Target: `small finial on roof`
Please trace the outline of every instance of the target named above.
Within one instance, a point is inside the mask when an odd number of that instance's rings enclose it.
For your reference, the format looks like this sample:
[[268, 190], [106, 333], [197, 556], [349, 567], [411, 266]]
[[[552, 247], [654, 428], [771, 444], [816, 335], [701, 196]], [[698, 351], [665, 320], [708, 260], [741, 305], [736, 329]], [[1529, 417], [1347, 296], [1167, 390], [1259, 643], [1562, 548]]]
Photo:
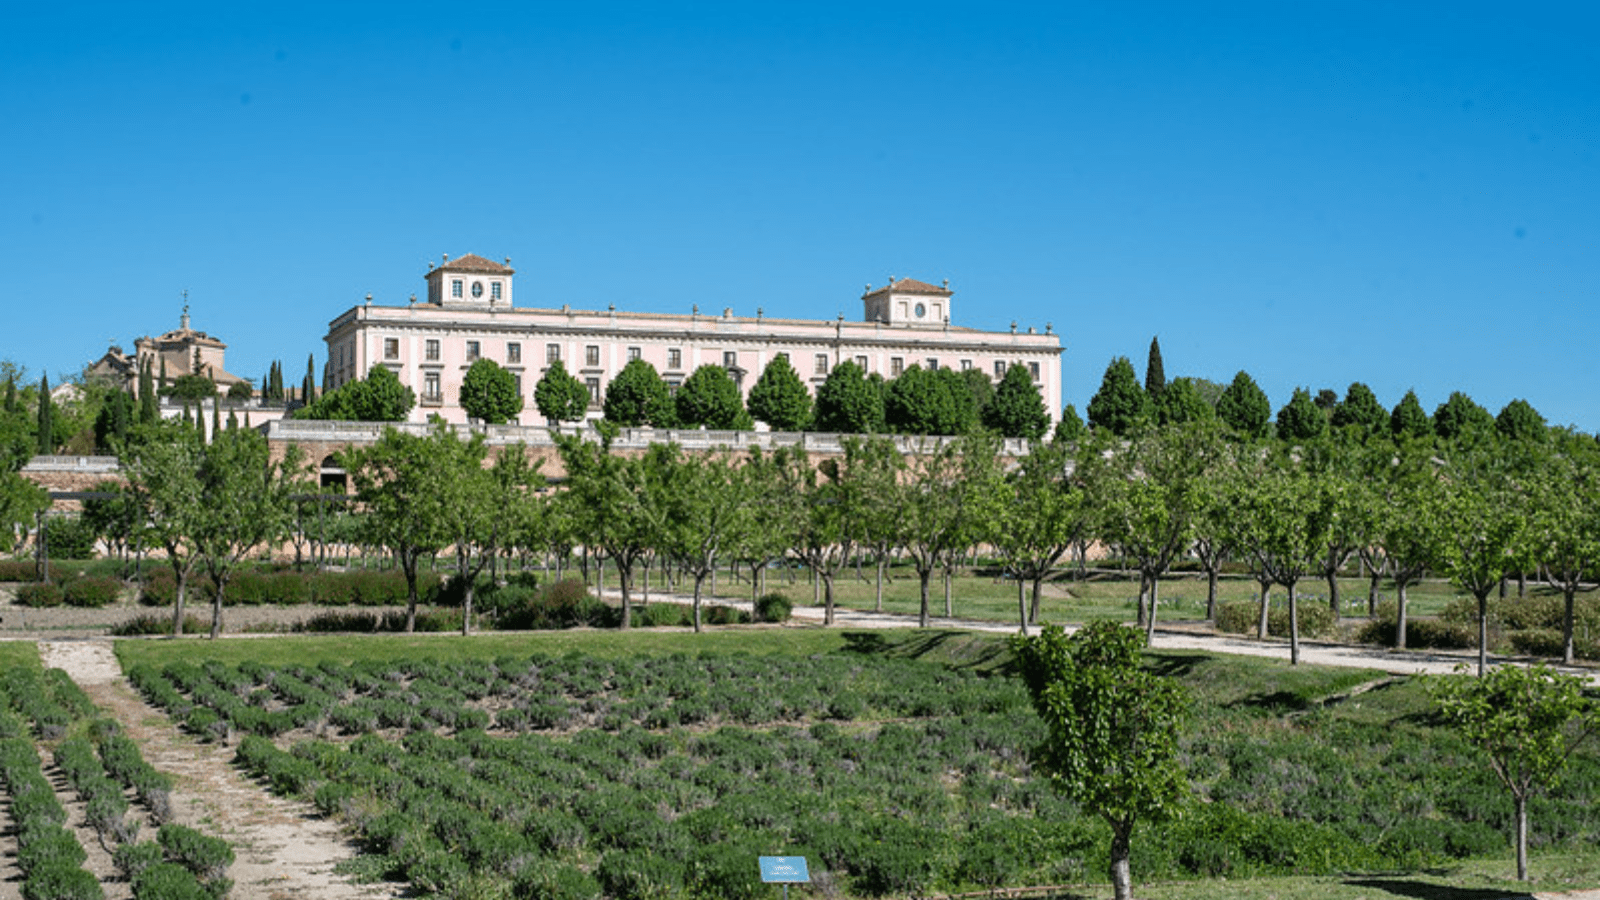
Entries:
[[449, 258], [448, 254], [442, 254], [442, 258], [444, 262], [448, 262]]
[[944, 289], [948, 290], [949, 282], [949, 278], [942, 279], [942, 285]]
[[504, 259], [504, 263], [508, 268], [511, 263], [511, 258], [507, 255]]

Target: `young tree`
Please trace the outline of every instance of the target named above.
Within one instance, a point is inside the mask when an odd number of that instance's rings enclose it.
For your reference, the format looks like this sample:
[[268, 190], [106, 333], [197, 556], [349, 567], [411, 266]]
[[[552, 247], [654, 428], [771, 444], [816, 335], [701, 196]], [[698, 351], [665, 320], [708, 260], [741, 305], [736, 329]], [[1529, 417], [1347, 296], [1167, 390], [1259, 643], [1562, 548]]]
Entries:
[[756, 420], [764, 422], [774, 431], [795, 432], [804, 430], [810, 423], [812, 411], [812, 399], [809, 392], [791, 365], [786, 355], [777, 355], [768, 364], [751, 390], [748, 401], [749, 414]]
[[1378, 402], [1375, 395], [1368, 386], [1360, 382], [1353, 382], [1348, 387], [1345, 397], [1335, 406], [1331, 415], [1331, 426], [1336, 429], [1353, 429], [1360, 437], [1381, 434], [1387, 430], [1390, 414]]
[[785, 494], [797, 498], [801, 508], [790, 533], [795, 542], [794, 552], [819, 580], [823, 589], [825, 626], [833, 625], [835, 608], [835, 578], [856, 547], [861, 523], [855, 514], [853, 503], [861, 497], [860, 491], [850, 490], [851, 465], [830, 459], [814, 469], [804, 449], [783, 447], [774, 452], [772, 457], [778, 483]]
[[1009, 367], [995, 391], [993, 399], [983, 410], [983, 425], [1004, 437], [1036, 440], [1043, 437], [1050, 424], [1050, 418], [1037, 386], [1025, 366], [1017, 365]]
[[1518, 493], [1506, 489], [1484, 466], [1492, 463], [1487, 460], [1457, 457], [1440, 477], [1442, 520], [1448, 524], [1436, 532], [1431, 563], [1434, 568], [1448, 576], [1478, 601], [1478, 671], [1480, 676], [1487, 671], [1487, 599], [1511, 569], [1524, 538], [1525, 514]]
[[1158, 337], [1152, 337], [1147, 360], [1147, 366], [1144, 387], [1145, 392], [1152, 402], [1159, 402], [1167, 386], [1162, 357]]
[[252, 430], [217, 433], [201, 453], [199, 475], [201, 497], [200, 512], [192, 537], [195, 550], [213, 585], [213, 603], [210, 636], [214, 641], [221, 633], [225, 591], [240, 562], [251, 552], [287, 535], [292, 507], [291, 494], [310, 488], [303, 456], [299, 448], [291, 445], [281, 462], [272, 462], [265, 438]]
[[746, 484], [724, 456], [685, 456], [675, 444], [655, 444], [646, 456], [646, 466], [652, 469], [652, 478], [661, 488], [661, 496], [666, 508], [662, 538], [658, 549], [683, 569], [693, 580], [693, 629], [700, 632], [703, 584], [714, 571], [740, 530], [758, 526], [741, 490]]
[[1020, 674], [1049, 736], [1036, 753], [1036, 766], [1056, 788], [1084, 809], [1098, 813], [1111, 829], [1110, 872], [1116, 900], [1131, 900], [1131, 840], [1137, 821], [1163, 822], [1176, 816], [1190, 793], [1178, 739], [1189, 714], [1189, 701], [1179, 684], [1141, 668], [1140, 651], [1146, 642], [1137, 631], [1105, 620], [1090, 623], [1069, 638], [1059, 626], [1046, 626], [1040, 636], [1013, 638], [1012, 646]]
[[502, 448], [491, 468], [485, 468], [488, 450], [481, 432], [463, 441], [454, 429], [440, 422], [428, 437], [428, 448], [440, 473], [435, 485], [442, 493], [437, 506], [444, 511], [440, 524], [446, 543], [454, 547], [457, 566], [456, 577], [462, 585], [463, 611], [462, 636], [470, 634], [474, 611], [475, 591], [479, 575], [508, 542], [516, 524], [518, 508], [525, 503], [530, 492], [543, 483], [537, 465], [530, 465], [524, 444]]
[[316, 385], [314, 359], [314, 354], [308, 354], [306, 371], [302, 381], [301, 398], [307, 404], [314, 402], [316, 398]]
[[[993, 547], [1018, 587], [1019, 632], [1027, 636], [1029, 623], [1037, 622], [1041, 600], [1042, 583], [1060, 559], [1087, 531], [1088, 519], [1084, 494], [1070, 483], [1067, 476], [1069, 457], [1067, 445], [1060, 443], [1045, 444], [1036, 442], [1007, 479], [996, 503], [998, 512], [983, 539]], [[1031, 606], [1024, 598], [1024, 586], [1031, 586]]]
[[55, 451], [54, 428], [54, 408], [47, 373], [41, 377], [39, 392], [36, 429], [37, 441], [37, 452], [41, 455], [49, 455]]
[[659, 487], [642, 460], [615, 455], [609, 451], [616, 426], [608, 425], [599, 444], [564, 435], [557, 437], [557, 447], [567, 473], [574, 532], [581, 543], [602, 549], [618, 570], [622, 602], [622, 628], [631, 627], [631, 594], [636, 566], [660, 543], [666, 509]]
[[1556, 672], [1541, 664], [1533, 667], [1502, 665], [1473, 679], [1460, 674], [1431, 682], [1441, 717], [1487, 755], [1494, 773], [1511, 793], [1514, 805], [1514, 837], [1518, 880], [1527, 880], [1528, 799], [1536, 793], [1556, 788], [1567, 761], [1583, 742], [1600, 730], [1600, 708], [1584, 694], [1585, 679]]
[[[1324, 486], [1290, 461], [1281, 461], [1249, 477], [1236, 501], [1241, 510], [1236, 539], [1241, 547], [1251, 553], [1264, 575], [1287, 589], [1289, 603], [1290, 659], [1291, 665], [1299, 663], [1298, 602], [1297, 585], [1313, 568], [1317, 558], [1327, 544], [1331, 521]], [[1263, 598], [1259, 630], [1264, 633], [1269, 610]]]
[[582, 381], [569, 374], [561, 360], [555, 359], [534, 387], [535, 406], [551, 425], [559, 428], [561, 422], [577, 422], [584, 418], [590, 399], [589, 391]]
[[1087, 435], [1087, 426], [1072, 404], [1067, 404], [1063, 409], [1062, 415], [1052, 435], [1052, 442], [1069, 444], [1077, 442]]
[[149, 440], [137, 444], [128, 458], [127, 473], [129, 488], [150, 540], [164, 551], [175, 580], [174, 634], [182, 635], [188, 579], [201, 558], [198, 537], [205, 524], [206, 499], [200, 477], [202, 454], [198, 440], [188, 429], [168, 429], [165, 440]]
[[652, 365], [643, 359], [635, 359], [628, 362], [606, 388], [603, 410], [605, 420], [623, 427], [638, 427], [646, 425], [657, 427], [671, 427], [676, 424], [673, 404], [666, 384]]
[[746, 431], [752, 426], [749, 414], [745, 411], [738, 387], [722, 366], [708, 363], [696, 369], [679, 389], [674, 398], [677, 425], [684, 427], [702, 427], [719, 430], [737, 429]]
[[463, 379], [460, 391], [460, 405], [468, 416], [492, 425], [498, 425], [513, 421], [523, 408], [523, 399], [518, 389], [516, 376], [487, 357], [481, 357], [472, 363]]
[[1533, 517], [1530, 523], [1530, 540], [1533, 558], [1539, 562], [1547, 584], [1563, 593], [1563, 663], [1570, 665], [1575, 661], [1574, 630], [1576, 593], [1597, 589], [1596, 575], [1600, 575], [1600, 468], [1593, 460], [1579, 461], [1568, 455], [1554, 457], [1534, 478], [1531, 489]]
[[1092, 428], [1107, 431], [1118, 436], [1126, 436], [1149, 419], [1149, 399], [1139, 384], [1129, 358], [1119, 356], [1112, 360], [1105, 371], [1101, 385], [1088, 404], [1088, 423]]
[[1301, 388], [1295, 388], [1291, 401], [1279, 410], [1277, 417], [1277, 431], [1279, 439], [1290, 442], [1303, 442], [1319, 439], [1326, 433], [1328, 421], [1324, 413], [1314, 402], [1308, 390]]
[[[350, 473], [363, 518], [366, 542], [389, 550], [394, 556], [407, 583], [407, 633], [414, 632], [418, 599], [417, 579], [419, 562], [444, 548], [448, 539], [443, 526], [449, 511], [444, 508], [446, 494], [439, 483], [441, 474], [428, 439], [386, 428], [378, 441], [364, 447], [347, 450], [340, 455], [342, 466]], [[340, 391], [324, 396], [324, 401]]]
[[1433, 436], [1433, 426], [1414, 391], [1409, 389], [1392, 411], [1390, 417], [1390, 432], [1396, 438], [1418, 439]]
[[869, 434], [883, 431], [885, 422], [884, 398], [878, 389], [868, 380], [864, 371], [853, 362], [842, 362], [834, 367], [818, 390], [815, 406], [815, 427], [817, 431], [850, 434]]
[[1217, 416], [1238, 434], [1247, 439], [1258, 439], [1267, 437], [1271, 424], [1270, 414], [1271, 408], [1267, 396], [1252, 378], [1242, 369], [1219, 397], [1216, 407]]
[[953, 553], [971, 545], [970, 535], [983, 532], [982, 524], [991, 521], [991, 505], [999, 500], [993, 487], [994, 446], [991, 437], [975, 435], [924, 447], [907, 460], [906, 476], [898, 487], [898, 507], [903, 529], [902, 542], [919, 578], [919, 627], [930, 627], [929, 587], [932, 573]]

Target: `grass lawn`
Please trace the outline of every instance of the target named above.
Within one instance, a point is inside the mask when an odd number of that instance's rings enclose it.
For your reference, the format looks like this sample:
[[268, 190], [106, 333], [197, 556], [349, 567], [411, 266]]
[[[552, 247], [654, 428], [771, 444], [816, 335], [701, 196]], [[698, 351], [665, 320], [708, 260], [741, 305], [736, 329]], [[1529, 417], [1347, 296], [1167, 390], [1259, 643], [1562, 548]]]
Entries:
[[21, 667], [28, 667], [37, 668], [41, 666], [37, 643], [30, 641], [0, 641], [0, 669], [7, 669]]

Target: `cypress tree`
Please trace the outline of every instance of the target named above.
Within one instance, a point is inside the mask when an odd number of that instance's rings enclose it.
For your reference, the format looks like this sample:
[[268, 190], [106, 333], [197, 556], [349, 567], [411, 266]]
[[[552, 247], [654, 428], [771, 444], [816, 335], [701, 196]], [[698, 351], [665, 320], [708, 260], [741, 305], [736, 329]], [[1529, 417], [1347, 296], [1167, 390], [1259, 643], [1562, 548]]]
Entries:
[[227, 429], [230, 431], [236, 431], [240, 425], [235, 411], [231, 409], [227, 421]]
[[143, 361], [140, 369], [139, 386], [139, 414], [138, 419], [141, 424], [154, 424], [159, 417], [158, 402], [151, 370], [151, 364], [148, 358]]
[[1158, 337], [1153, 337], [1150, 345], [1144, 387], [1146, 393], [1153, 402], [1159, 401], [1162, 393], [1165, 389], [1166, 385], [1163, 362]]
[[164, 388], [167, 385], [168, 379], [166, 358], [162, 356], [160, 360], [159, 385]]
[[221, 429], [220, 406], [220, 398], [213, 398], [212, 402], [213, 412], [211, 430], [211, 441], [215, 442]]
[[302, 389], [302, 398], [308, 404], [312, 402], [315, 398], [315, 383], [314, 354], [308, 354], [307, 366], [306, 373], [304, 377]]
[[53, 406], [51, 398], [47, 374], [41, 377], [37, 424], [37, 452], [42, 455], [51, 454], [54, 450], [53, 432], [54, 422]]
[[14, 379], [8, 379], [6, 385], [6, 390], [4, 402], [4, 408], [6, 412], [15, 412], [18, 407], [15, 383]]

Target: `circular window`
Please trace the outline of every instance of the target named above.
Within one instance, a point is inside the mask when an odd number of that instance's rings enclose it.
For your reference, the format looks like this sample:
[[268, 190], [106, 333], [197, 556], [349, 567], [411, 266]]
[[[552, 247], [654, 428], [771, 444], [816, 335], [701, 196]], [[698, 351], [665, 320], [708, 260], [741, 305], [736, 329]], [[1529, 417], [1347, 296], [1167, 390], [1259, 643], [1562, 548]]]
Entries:
[[920, 318], [925, 316], [926, 312], [925, 304], [919, 303], [915, 307], [915, 315]]
[[481, 282], [477, 282], [475, 281], [471, 288], [471, 293], [474, 298], [480, 298], [483, 293], [483, 286]]

